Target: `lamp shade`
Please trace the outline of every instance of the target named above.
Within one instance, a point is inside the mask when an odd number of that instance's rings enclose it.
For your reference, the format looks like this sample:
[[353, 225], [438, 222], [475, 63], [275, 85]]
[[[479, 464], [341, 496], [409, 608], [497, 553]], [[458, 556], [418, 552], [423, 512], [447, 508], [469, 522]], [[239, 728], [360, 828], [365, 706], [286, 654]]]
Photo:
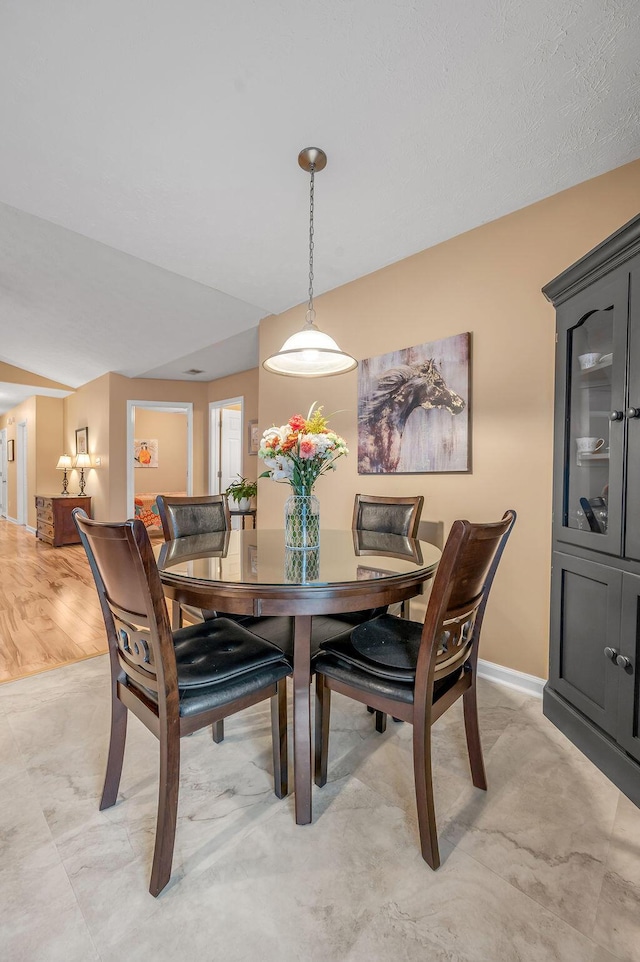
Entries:
[[318, 377], [345, 373], [357, 368], [357, 361], [351, 356], [341, 351], [334, 339], [317, 329], [314, 325], [307, 324], [303, 329], [288, 338], [279, 352], [266, 359], [262, 366], [268, 371], [282, 375], [301, 377]]
[[86, 468], [91, 467], [91, 459], [89, 454], [85, 453], [82, 453], [76, 456], [74, 466], [77, 468]]
[[72, 469], [72, 458], [68, 455], [64, 454], [59, 457], [59, 459], [55, 469], [66, 471]]

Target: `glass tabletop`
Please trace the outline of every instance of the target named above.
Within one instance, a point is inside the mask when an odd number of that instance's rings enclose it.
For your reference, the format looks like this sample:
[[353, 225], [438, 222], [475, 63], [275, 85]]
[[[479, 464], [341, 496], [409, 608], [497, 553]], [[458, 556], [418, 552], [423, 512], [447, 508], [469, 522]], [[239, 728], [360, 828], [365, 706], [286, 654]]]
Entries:
[[293, 549], [284, 547], [284, 530], [259, 529], [222, 532], [185, 537], [154, 548], [160, 571], [178, 579], [252, 585], [311, 585], [326, 586], [379, 579], [389, 579], [424, 572], [427, 577], [439, 562], [441, 552], [432, 544], [396, 535], [347, 530], [322, 530], [319, 548], [307, 549]]

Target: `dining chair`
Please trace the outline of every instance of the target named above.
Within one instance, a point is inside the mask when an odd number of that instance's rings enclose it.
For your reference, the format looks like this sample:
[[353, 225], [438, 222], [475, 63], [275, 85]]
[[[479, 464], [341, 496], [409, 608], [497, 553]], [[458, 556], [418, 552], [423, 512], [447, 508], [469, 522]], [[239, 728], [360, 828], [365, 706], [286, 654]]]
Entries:
[[[157, 502], [165, 541], [174, 541], [188, 537], [192, 543], [195, 537], [231, 531], [231, 518], [226, 494], [193, 497], [158, 495]], [[185, 614], [194, 623], [210, 621], [218, 617], [224, 617], [241, 624], [265, 640], [275, 643], [284, 651], [292, 651], [292, 626], [289, 618], [258, 618], [247, 615], [238, 615], [219, 610], [203, 609], [187, 604], [172, 602], [172, 627], [182, 628]], [[224, 740], [224, 721], [220, 718], [212, 727], [213, 742], [220, 743]]]
[[124, 756], [128, 714], [129, 710], [159, 739], [160, 755], [159, 798], [154, 852], [149, 892], [156, 897], [170, 880], [176, 827], [180, 768], [180, 738], [266, 699], [271, 699], [271, 711], [275, 794], [282, 799], [287, 793], [287, 728], [286, 679], [292, 668], [279, 649], [235, 622], [221, 617], [174, 631], [170, 627], [161, 581], [145, 527], [138, 518], [117, 524], [91, 521], [81, 508], [72, 512], [93, 573], [106, 628], [111, 668], [111, 727], [106, 774], [99, 810], [107, 809], [116, 803]]
[[476, 677], [480, 634], [489, 594], [504, 549], [516, 519], [516, 512], [508, 509], [500, 522], [484, 524], [455, 520], [442, 553], [428, 604], [424, 625], [385, 614], [354, 629], [347, 640], [325, 643], [316, 659], [315, 784], [321, 787], [326, 784], [331, 690], [340, 693], [412, 724], [414, 776], [422, 857], [435, 870], [440, 864], [432, 783], [431, 726], [462, 695], [464, 722], [473, 785], [485, 791], [487, 787], [477, 715]]
[[[424, 500], [424, 496], [414, 496], [398, 497], [365, 495], [357, 493], [354, 500], [352, 527], [353, 531], [392, 534], [412, 538], [417, 537]], [[354, 623], [365, 621], [387, 612], [385, 608], [376, 610], [353, 613]], [[386, 729], [386, 713], [378, 711], [375, 714], [375, 725], [378, 732], [383, 734]], [[398, 610], [401, 617], [408, 618], [410, 613], [409, 600], [401, 602]], [[371, 706], [367, 706], [369, 712], [374, 713]]]
[[[158, 495], [156, 500], [165, 541], [170, 541], [180, 538], [231, 530], [231, 522], [227, 494], [214, 495], [193, 497]], [[194, 606], [174, 603], [172, 619], [173, 627], [182, 627], [184, 613], [193, 621], [206, 620], [217, 616], [218, 612], [200, 609]]]

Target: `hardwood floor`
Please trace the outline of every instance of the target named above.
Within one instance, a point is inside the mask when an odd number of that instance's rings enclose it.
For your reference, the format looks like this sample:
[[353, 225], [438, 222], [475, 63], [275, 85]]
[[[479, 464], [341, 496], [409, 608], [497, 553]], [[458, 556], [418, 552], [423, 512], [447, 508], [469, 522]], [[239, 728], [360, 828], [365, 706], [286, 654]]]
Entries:
[[56, 548], [39, 541], [22, 527], [0, 520], [0, 683], [75, 662], [106, 652], [107, 646], [104, 625], [93, 580], [84, 550], [80, 544]]

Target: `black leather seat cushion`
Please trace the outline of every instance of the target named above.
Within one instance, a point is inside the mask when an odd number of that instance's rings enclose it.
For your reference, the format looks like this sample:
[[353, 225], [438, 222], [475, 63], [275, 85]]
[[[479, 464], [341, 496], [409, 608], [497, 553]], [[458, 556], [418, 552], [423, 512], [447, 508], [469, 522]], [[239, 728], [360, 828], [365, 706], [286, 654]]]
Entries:
[[[294, 621], [292, 617], [284, 616], [272, 616], [262, 617], [227, 615], [211, 611], [206, 613], [215, 618], [228, 618], [262, 638], [277, 646], [292, 663], [293, 657], [293, 643]], [[322, 643], [332, 640], [348, 638], [354, 625], [360, 624], [356, 612], [342, 616], [312, 616], [312, 629], [311, 652], [312, 656], [318, 652]]]
[[[180, 714], [185, 716], [218, 707], [255, 692], [291, 674], [291, 666], [279, 648], [233, 621], [221, 617], [210, 621], [180, 629], [173, 633], [180, 700]], [[157, 702], [155, 694], [145, 689], [146, 694]]]
[[[370, 691], [407, 703], [412, 703], [417, 660], [422, 632], [422, 624], [388, 615], [383, 615], [356, 627], [348, 636], [329, 641], [321, 645], [321, 650], [314, 663], [315, 670], [366, 691]], [[460, 676], [461, 669], [434, 684], [434, 699], [450, 688]]]

